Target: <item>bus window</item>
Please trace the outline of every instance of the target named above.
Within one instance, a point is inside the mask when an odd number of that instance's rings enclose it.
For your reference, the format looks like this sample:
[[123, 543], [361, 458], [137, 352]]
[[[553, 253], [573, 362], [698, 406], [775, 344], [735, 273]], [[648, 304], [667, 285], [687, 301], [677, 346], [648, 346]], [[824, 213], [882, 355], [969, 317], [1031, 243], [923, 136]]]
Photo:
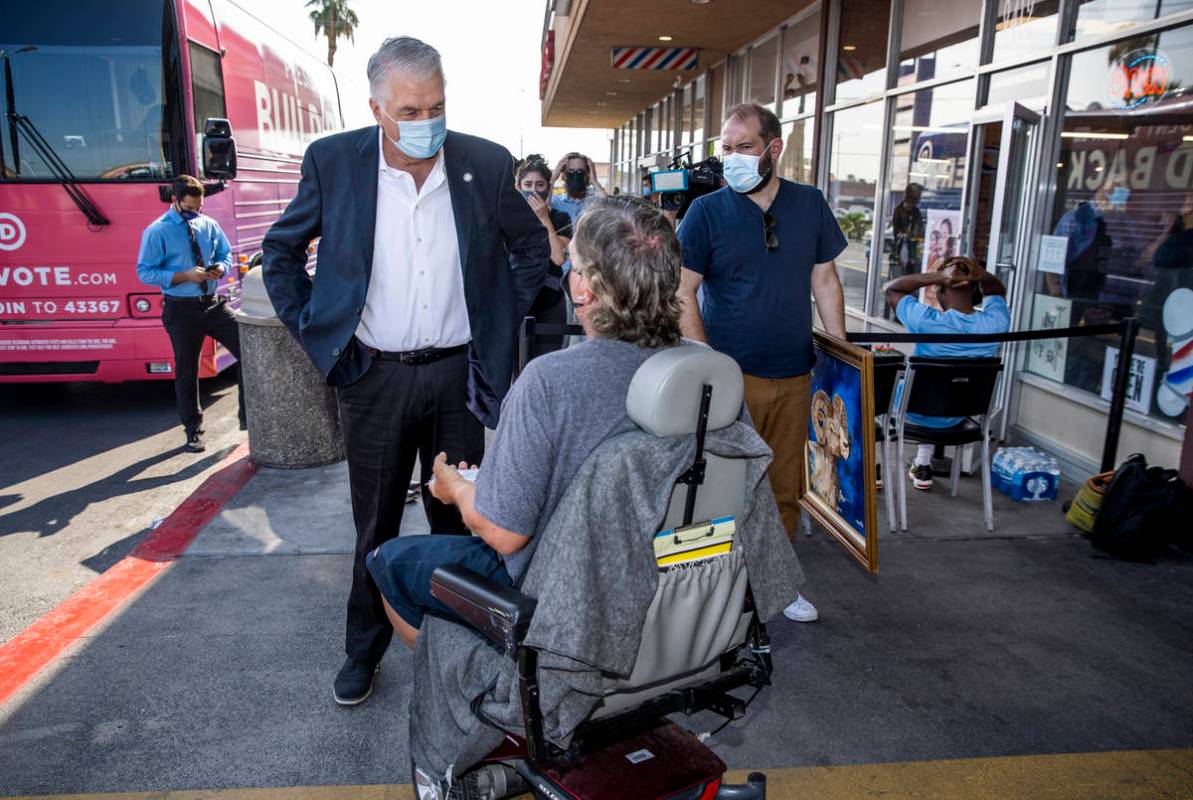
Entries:
[[194, 123], [195, 133], [203, 133], [206, 118], [227, 118], [220, 56], [215, 52], [191, 42], [189, 48], [193, 94]]
[[[167, 61], [175, 31], [172, 11], [164, 14], [163, 0], [126, 0], [116, 15], [107, 4], [81, 4], [67, 0], [41, 0], [37, 13], [6, 13], [0, 31], [0, 49], [10, 55], [15, 111], [28, 118], [78, 180], [158, 180], [171, 178], [182, 166], [171, 135], [178, 111], [177, 100], [181, 93], [170, 81]], [[7, 163], [0, 180], [47, 180], [56, 175], [32, 148], [21, 146], [19, 163]], [[0, 114], [13, 110], [0, 98]], [[13, 150], [6, 147], [9, 160]]]

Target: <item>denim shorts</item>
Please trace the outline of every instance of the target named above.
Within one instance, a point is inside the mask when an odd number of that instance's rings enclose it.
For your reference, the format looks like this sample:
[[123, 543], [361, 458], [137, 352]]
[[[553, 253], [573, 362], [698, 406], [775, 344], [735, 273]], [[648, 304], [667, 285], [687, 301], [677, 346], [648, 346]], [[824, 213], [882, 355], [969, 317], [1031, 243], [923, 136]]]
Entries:
[[431, 575], [438, 566], [461, 565], [504, 586], [513, 586], [512, 581], [499, 555], [481, 539], [474, 536], [432, 534], [402, 536], [385, 542], [366, 556], [365, 565], [382, 595], [398, 615], [415, 628], [421, 628], [424, 614], [428, 612], [459, 622], [458, 616], [431, 595]]

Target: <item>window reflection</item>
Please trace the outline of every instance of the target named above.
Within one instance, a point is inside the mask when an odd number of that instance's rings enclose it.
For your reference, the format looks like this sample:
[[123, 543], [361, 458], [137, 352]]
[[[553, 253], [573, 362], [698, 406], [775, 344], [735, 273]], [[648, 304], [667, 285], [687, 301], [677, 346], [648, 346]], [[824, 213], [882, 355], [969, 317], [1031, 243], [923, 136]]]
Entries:
[[814, 112], [816, 108], [817, 94], [817, 77], [820, 23], [820, 12], [816, 12], [786, 28], [783, 35], [783, 44], [781, 90], [783, 100], [782, 113], [785, 117]]
[[870, 254], [875, 193], [879, 177], [883, 114], [883, 103], [874, 102], [833, 114], [829, 162], [830, 173], [826, 198], [848, 241], [847, 248], [835, 261], [844, 290], [846, 306], [864, 310], [866, 278]]
[[815, 184], [812, 161], [814, 138], [814, 129], [813, 118], [807, 118], [794, 122], [783, 124], [782, 129], [784, 141], [784, 148], [780, 157], [778, 169], [780, 177], [797, 182], [811, 185]]
[[842, 0], [837, 76], [836, 103], [869, 96], [883, 91], [886, 87], [887, 42], [891, 0]]
[[991, 76], [987, 99], [987, 103], [993, 105], [1009, 101], [1022, 102], [1028, 99], [1040, 98], [1046, 96], [1049, 90], [1048, 82], [1050, 63], [1046, 61], [1019, 68], [996, 73]]
[[1030, 56], [1052, 48], [1056, 41], [1059, 0], [999, 0], [994, 39], [993, 62]]
[[[1142, 329], [1133, 364], [1128, 408], [1174, 422], [1182, 417], [1189, 385], [1180, 389], [1180, 370], [1192, 367], [1193, 350], [1180, 356], [1193, 324], [1193, 194], [1193, 115], [1189, 114], [1191, 76], [1186, 66], [1193, 57], [1193, 30], [1186, 28], [1138, 38], [1073, 56], [1070, 62], [1060, 155], [1055, 171], [1055, 202], [1049, 232], [1061, 246], [1050, 259], [1041, 255], [1032, 319], [1055, 315], [1059, 324], [1088, 325], [1138, 316]], [[1105, 397], [1109, 392], [1116, 339], [1073, 339], [1064, 353], [1030, 355], [1029, 370]]]
[[961, 72], [976, 66], [979, 46], [978, 37], [982, 0], [951, 0], [945, 4], [937, 0], [905, 0], [902, 13], [899, 84], [912, 83]]
[[1193, 9], [1193, 0], [1078, 0], [1077, 15], [1074, 40], [1114, 34], [1127, 30], [1139, 24], [1172, 14]]
[[714, 137], [719, 136], [722, 122], [722, 103], [725, 72], [725, 64], [709, 70], [707, 100], [709, 107], [709, 124], [708, 137]]
[[881, 284], [896, 277], [932, 269], [941, 261], [961, 252], [962, 226], [962, 194], [966, 173], [966, 146], [974, 102], [974, 80], [961, 82], [901, 95], [895, 98], [894, 122], [890, 134], [890, 157], [885, 206], [887, 219], [883, 230], [876, 307], [882, 306], [885, 316], [890, 317], [889, 309], [881, 301]]
[[750, 75], [749, 100], [773, 111], [775, 110], [775, 76], [778, 53], [778, 36], [773, 36], [752, 49], [750, 55]]

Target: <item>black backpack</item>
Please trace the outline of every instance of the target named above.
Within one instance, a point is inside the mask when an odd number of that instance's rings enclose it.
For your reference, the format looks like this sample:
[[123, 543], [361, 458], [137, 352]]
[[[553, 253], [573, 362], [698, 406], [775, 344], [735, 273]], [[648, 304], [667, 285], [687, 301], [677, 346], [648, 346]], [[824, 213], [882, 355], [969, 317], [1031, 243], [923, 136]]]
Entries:
[[1106, 491], [1089, 537], [1094, 546], [1115, 557], [1130, 560], [1150, 560], [1175, 540], [1181, 524], [1181, 507], [1187, 502], [1186, 489], [1175, 470], [1148, 466], [1143, 454], [1133, 454], [1117, 468]]

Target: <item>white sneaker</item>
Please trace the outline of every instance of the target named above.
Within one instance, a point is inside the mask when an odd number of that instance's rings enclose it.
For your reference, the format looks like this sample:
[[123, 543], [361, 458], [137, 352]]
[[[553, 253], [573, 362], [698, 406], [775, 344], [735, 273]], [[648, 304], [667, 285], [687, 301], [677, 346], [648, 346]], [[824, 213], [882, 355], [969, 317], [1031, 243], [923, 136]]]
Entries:
[[798, 622], [812, 622], [818, 620], [818, 612], [814, 605], [801, 595], [797, 595], [796, 600], [786, 607], [783, 612], [784, 616], [791, 620]]

